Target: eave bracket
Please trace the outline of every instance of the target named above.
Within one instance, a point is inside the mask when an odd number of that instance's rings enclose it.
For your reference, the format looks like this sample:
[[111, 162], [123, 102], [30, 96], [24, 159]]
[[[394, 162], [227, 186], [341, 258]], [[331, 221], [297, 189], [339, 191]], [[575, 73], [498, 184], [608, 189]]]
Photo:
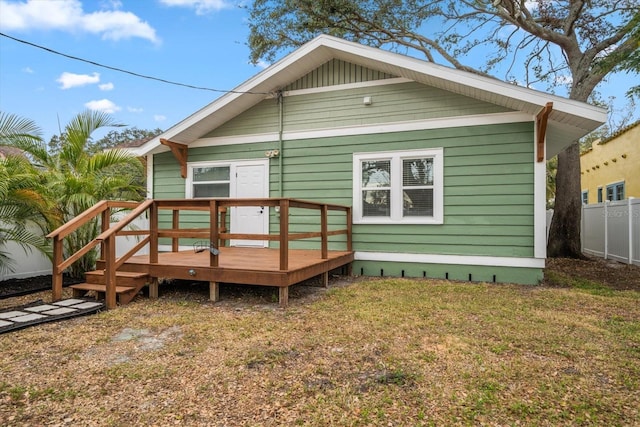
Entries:
[[552, 102], [547, 102], [545, 106], [536, 116], [536, 137], [537, 139], [536, 144], [537, 162], [543, 162], [545, 159], [545, 142], [547, 126], [548, 118], [552, 110], [553, 104]]
[[187, 175], [187, 167], [188, 149], [188, 145], [178, 143], [161, 138], [160, 141], [161, 144], [169, 147], [171, 150], [174, 156], [180, 165], [181, 171], [181, 176], [186, 179]]

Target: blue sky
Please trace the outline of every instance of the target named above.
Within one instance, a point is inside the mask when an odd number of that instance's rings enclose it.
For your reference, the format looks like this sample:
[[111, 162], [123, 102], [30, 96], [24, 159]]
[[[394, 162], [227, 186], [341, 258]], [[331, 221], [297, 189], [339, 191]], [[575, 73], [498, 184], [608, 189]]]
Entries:
[[[253, 65], [249, 63], [247, 12], [232, 0], [0, 0], [0, 31], [8, 35], [73, 56], [141, 74], [192, 85], [229, 91], [260, 71], [268, 64]], [[45, 139], [59, 133], [58, 123], [63, 126], [78, 113], [88, 108], [110, 112], [118, 122], [143, 129], [168, 128], [217, 98], [220, 93], [175, 86], [137, 77], [59, 56], [0, 36], [0, 110], [34, 120], [42, 128]], [[617, 97], [616, 108], [628, 108], [624, 93], [632, 83], [632, 75], [613, 75], [599, 91]]]

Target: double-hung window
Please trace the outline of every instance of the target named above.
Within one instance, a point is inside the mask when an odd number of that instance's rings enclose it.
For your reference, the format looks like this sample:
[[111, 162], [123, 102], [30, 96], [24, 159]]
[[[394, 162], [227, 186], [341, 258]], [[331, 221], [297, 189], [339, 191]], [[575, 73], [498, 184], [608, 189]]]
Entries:
[[584, 190], [583, 192], [582, 190], [581, 196], [582, 200], [582, 204], [588, 204], [588, 190]]
[[354, 223], [390, 223], [441, 224], [443, 220], [443, 148], [425, 150], [370, 153], [354, 153], [354, 186]]
[[221, 198], [230, 196], [230, 165], [211, 165], [201, 164], [203, 165], [194, 164], [189, 167], [187, 180], [190, 183], [187, 187], [186, 198]]
[[607, 200], [612, 201], [624, 200], [625, 196], [624, 195], [624, 182], [616, 182], [618, 183], [611, 184], [606, 187]]

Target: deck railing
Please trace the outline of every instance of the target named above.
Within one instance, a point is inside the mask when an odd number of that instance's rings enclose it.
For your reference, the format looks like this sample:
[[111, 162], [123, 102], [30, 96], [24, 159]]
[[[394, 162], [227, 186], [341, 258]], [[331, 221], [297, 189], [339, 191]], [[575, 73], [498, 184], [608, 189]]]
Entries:
[[[330, 236], [346, 235], [346, 251], [352, 251], [352, 207], [285, 198], [254, 198], [250, 199], [197, 199], [147, 200], [141, 203], [131, 202], [102, 201], [46, 236], [53, 239], [53, 277], [52, 282], [53, 300], [59, 300], [62, 295], [62, 277], [64, 270], [100, 244], [101, 257], [99, 261], [104, 267], [106, 289], [105, 302], [108, 308], [116, 307], [116, 271], [132, 256], [149, 243], [149, 263], [158, 264], [159, 238], [171, 238], [171, 252], [179, 251], [179, 240], [185, 238], [207, 239], [215, 248], [225, 245], [228, 240], [252, 240], [275, 241], [279, 243], [279, 270], [284, 271], [288, 270], [289, 260], [289, 242], [303, 239], [320, 238], [321, 259], [328, 259], [328, 240]], [[255, 234], [229, 233], [226, 228], [228, 208], [252, 206], [267, 208], [273, 207], [279, 209], [279, 232], [275, 234]], [[82, 226], [100, 215], [102, 233], [77, 252], [64, 259], [63, 248], [63, 240]], [[315, 231], [290, 233], [290, 211], [293, 207], [319, 211], [320, 231]], [[209, 211], [209, 223], [207, 227], [195, 228], [180, 228], [180, 211]], [[117, 236], [144, 236], [129, 251], [116, 259]], [[329, 211], [345, 212], [345, 229], [328, 230]], [[149, 229], [124, 229], [147, 210], [149, 218]], [[171, 210], [171, 229], [159, 229], [159, 210]], [[111, 223], [112, 209], [131, 209], [130, 213], [115, 223]], [[210, 267], [219, 267], [218, 251], [210, 251]]]

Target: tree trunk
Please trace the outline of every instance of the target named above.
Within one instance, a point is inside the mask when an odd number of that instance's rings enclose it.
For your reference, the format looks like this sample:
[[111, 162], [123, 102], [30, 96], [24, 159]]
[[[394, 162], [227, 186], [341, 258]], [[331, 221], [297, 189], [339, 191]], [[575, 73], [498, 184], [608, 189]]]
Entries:
[[581, 251], [580, 221], [581, 217], [581, 185], [579, 144], [575, 142], [558, 154], [558, 164], [556, 178], [556, 195], [554, 211], [550, 227], [547, 249], [547, 257], [583, 258]]

